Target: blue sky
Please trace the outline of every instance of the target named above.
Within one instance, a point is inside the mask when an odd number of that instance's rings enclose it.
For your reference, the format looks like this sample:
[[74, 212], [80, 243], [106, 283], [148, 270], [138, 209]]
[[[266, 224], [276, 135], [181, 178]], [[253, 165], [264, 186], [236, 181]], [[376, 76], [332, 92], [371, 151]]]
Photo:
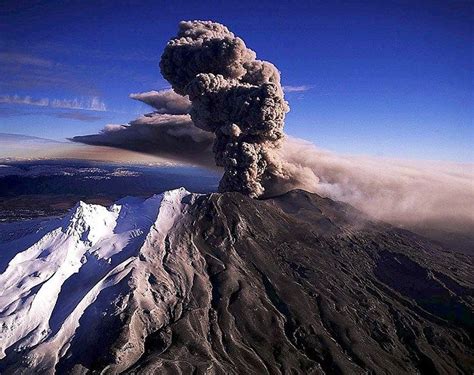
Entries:
[[150, 110], [145, 105], [127, 97], [131, 93], [168, 87], [159, 72], [158, 62], [166, 41], [176, 33], [178, 21], [188, 19], [208, 19], [224, 23], [263, 59], [273, 62], [281, 72], [291, 110], [287, 117], [286, 133], [310, 140], [321, 147], [339, 152], [434, 160], [474, 161], [474, 37], [474, 1], [439, 1], [157, 1], [142, 2], [120, 1], [4, 1], [0, 6], [0, 131], [57, 139], [98, 132], [106, 123], [125, 123]]

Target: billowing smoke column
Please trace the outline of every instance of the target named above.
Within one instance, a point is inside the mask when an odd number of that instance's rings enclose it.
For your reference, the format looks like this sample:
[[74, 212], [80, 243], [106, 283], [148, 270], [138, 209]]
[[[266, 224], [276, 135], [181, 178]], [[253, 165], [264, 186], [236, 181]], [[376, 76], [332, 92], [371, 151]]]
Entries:
[[219, 191], [237, 191], [252, 197], [260, 196], [264, 193], [263, 181], [282, 175], [281, 164], [275, 152], [280, 146], [284, 135], [283, 130], [285, 114], [290, 110], [284, 98], [278, 70], [269, 62], [257, 60], [255, 52], [247, 48], [243, 40], [237, 37], [221, 24], [208, 21], [184, 21], [179, 24], [179, 31], [177, 37], [169, 41], [161, 58], [160, 66], [162, 74], [171, 84], [176, 93], [184, 96], [188, 95], [192, 105], [190, 113], [194, 124], [201, 129], [215, 133], [213, 149], [217, 166], [224, 166], [224, 174], [219, 186]]

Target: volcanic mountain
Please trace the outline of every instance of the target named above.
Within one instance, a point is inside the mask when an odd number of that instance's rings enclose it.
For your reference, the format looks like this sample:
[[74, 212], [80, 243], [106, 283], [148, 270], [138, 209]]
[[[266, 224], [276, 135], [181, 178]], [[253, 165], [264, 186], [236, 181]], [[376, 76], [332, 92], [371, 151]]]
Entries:
[[0, 233], [0, 373], [5, 374], [43, 373], [48, 374], [126, 373], [133, 374], [330, 374], [470, 373], [474, 365], [473, 328], [474, 283], [472, 256], [452, 252], [408, 231], [373, 221], [350, 206], [299, 190], [266, 200], [250, 199], [238, 193], [198, 195], [179, 188], [147, 199], [125, 198], [110, 207], [79, 203], [65, 217], [36, 224], [11, 224], [7, 233]]

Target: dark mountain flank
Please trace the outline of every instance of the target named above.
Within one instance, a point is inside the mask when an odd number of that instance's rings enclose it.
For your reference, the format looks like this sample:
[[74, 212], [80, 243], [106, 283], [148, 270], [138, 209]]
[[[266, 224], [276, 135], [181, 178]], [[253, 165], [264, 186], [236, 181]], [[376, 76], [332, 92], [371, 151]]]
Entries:
[[129, 368], [129, 372], [192, 373], [248, 374], [294, 374], [421, 373], [425, 374], [470, 373], [474, 365], [473, 348], [473, 258], [452, 253], [410, 232], [370, 221], [362, 214], [349, 206], [302, 191], [293, 191], [281, 196], [263, 201], [253, 200], [236, 193], [213, 194], [199, 198], [192, 206], [177, 235], [168, 241], [166, 262], [179, 262], [172, 253], [177, 243], [184, 244], [198, 253], [199, 257], [189, 278], [189, 285], [169, 324], [146, 338], [144, 353], [135, 365]]
[[8, 243], [0, 243], [0, 278], [4, 292], [0, 299], [0, 374], [54, 373], [59, 374], [428, 374], [471, 374], [474, 367], [473, 260], [471, 256], [452, 252], [410, 232], [371, 220], [350, 206], [303, 191], [293, 191], [273, 199], [255, 200], [238, 193], [199, 195], [180, 189], [144, 200], [127, 198], [108, 209], [102, 206], [80, 203], [63, 219], [45, 224], [36, 231], [26, 231]]

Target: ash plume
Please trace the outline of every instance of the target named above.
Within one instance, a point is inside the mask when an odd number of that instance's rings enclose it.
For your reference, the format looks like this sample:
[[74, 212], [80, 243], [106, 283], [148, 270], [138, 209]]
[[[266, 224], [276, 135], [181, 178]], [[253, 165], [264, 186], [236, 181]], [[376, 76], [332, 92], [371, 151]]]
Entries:
[[295, 188], [301, 188], [330, 198], [348, 203], [368, 214], [373, 218], [411, 229], [433, 230], [442, 233], [463, 233], [471, 237], [474, 232], [474, 164], [449, 162], [412, 160], [401, 160], [379, 157], [343, 155], [318, 148], [312, 143], [288, 136], [281, 150], [282, 157], [288, 169], [286, 173], [290, 176], [285, 185], [278, 185], [282, 192]]
[[188, 114], [191, 107], [191, 103], [187, 96], [182, 96], [177, 94], [171, 89], [157, 91], [153, 90], [148, 92], [130, 94], [129, 97], [136, 100], [141, 101], [156, 109], [156, 112], [162, 114], [181, 115]]
[[219, 186], [219, 191], [237, 191], [252, 197], [257, 197], [263, 195], [265, 181], [283, 175], [282, 165], [275, 151], [280, 147], [284, 136], [283, 130], [285, 114], [290, 110], [284, 98], [279, 73], [275, 66], [266, 61], [257, 60], [255, 52], [247, 48], [243, 40], [237, 37], [224, 26], [218, 23], [207, 21], [184, 21], [179, 24], [179, 30], [177, 36], [169, 41], [161, 58], [160, 67], [164, 78], [168, 80], [176, 93], [190, 98], [192, 104], [190, 114], [194, 125], [203, 130], [214, 133], [215, 137], [213, 149], [216, 164], [224, 168], [224, 173]]
[[204, 166], [209, 169], [216, 169], [212, 154], [213, 135], [194, 126], [189, 113], [192, 104], [186, 96], [178, 95], [172, 89], [129, 94], [129, 97], [147, 104], [155, 109], [155, 111], [141, 116], [134, 120], [130, 121], [128, 125], [116, 124], [107, 124], [100, 134], [73, 137], [71, 141], [98, 146], [105, 146], [142, 153], [164, 158], [174, 162]]
[[189, 115], [176, 115], [153, 112], [142, 116], [132, 121], [129, 125], [107, 124], [100, 134], [73, 137], [71, 141], [91, 145], [112, 147], [125, 150], [133, 151], [164, 158], [175, 162], [198, 165], [211, 169], [216, 167], [211, 152], [213, 140], [212, 135], [194, 126]]

